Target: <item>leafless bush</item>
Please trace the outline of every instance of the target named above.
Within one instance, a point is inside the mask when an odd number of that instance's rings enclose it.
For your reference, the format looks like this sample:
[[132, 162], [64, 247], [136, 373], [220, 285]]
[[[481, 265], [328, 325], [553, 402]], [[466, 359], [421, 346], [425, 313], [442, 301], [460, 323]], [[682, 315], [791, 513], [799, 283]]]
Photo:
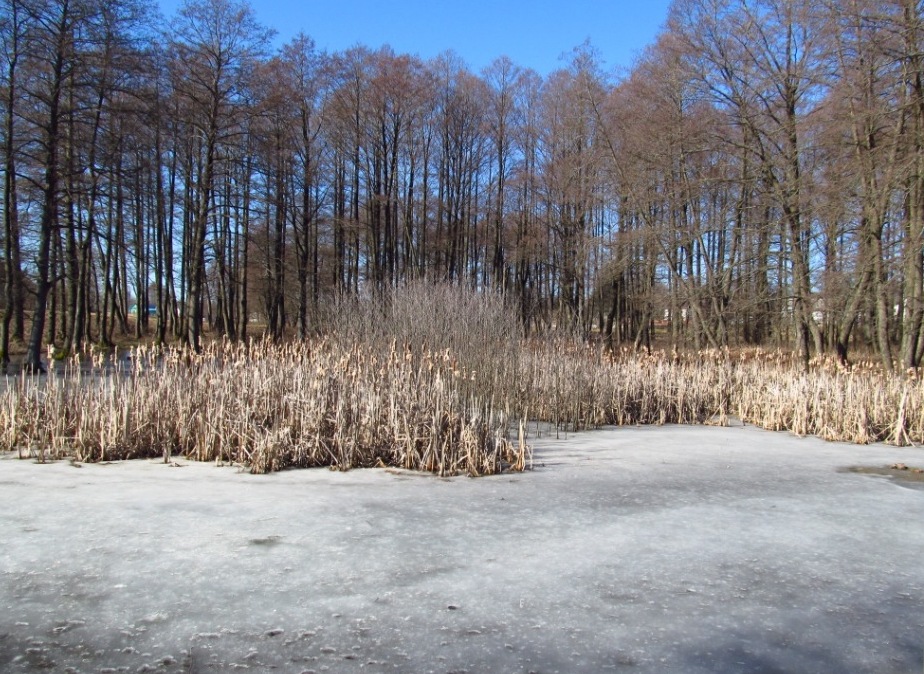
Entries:
[[496, 369], [509, 371], [520, 353], [522, 329], [514, 311], [499, 294], [487, 292], [473, 292], [455, 285], [414, 282], [378, 296], [350, 296], [334, 302], [326, 317], [324, 333], [345, 349], [358, 343], [378, 353], [391, 348], [392, 344], [417, 351], [449, 352], [461, 368], [483, 372]]
[[645, 355], [626, 350], [617, 354], [606, 353], [602, 347], [549, 338], [527, 350], [521, 358], [517, 409], [527, 406], [531, 418], [571, 427], [576, 430], [603, 425], [626, 425], [679, 423], [696, 424], [714, 420], [720, 423], [727, 417], [734, 385], [729, 366], [721, 361], [704, 364], [676, 361], [665, 354]]

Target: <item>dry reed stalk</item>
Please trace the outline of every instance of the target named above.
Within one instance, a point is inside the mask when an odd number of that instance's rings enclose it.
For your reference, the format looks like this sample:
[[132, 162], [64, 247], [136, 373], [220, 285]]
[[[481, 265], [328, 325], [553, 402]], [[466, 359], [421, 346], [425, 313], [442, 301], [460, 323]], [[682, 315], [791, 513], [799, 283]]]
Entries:
[[7, 449], [48, 452], [51, 457], [71, 456], [80, 461], [182, 455], [196, 460], [243, 464], [258, 473], [294, 466], [330, 466], [342, 469], [383, 464], [448, 474], [489, 474], [527, 464], [529, 450], [502, 437], [509, 421], [467, 393], [448, 353], [390, 351], [377, 354], [357, 346], [345, 353], [326, 340], [308, 344], [275, 346], [267, 343], [213, 346], [198, 354], [138, 350], [133, 356], [131, 368], [83, 378], [76, 374], [22, 379], [18, 386], [9, 386], [0, 397], [0, 434]]
[[[74, 360], [64, 375], [8, 377], [0, 395], [0, 447], [40, 458], [70, 456], [82, 461], [182, 455], [197, 460], [246, 465], [256, 473], [295, 467], [328, 466], [340, 469], [380, 465], [448, 474], [484, 475], [529, 467], [524, 422], [527, 418], [577, 430], [605, 425], [724, 423], [731, 414], [759, 427], [852, 442], [924, 443], [924, 384], [915, 377], [885, 377], [872, 362], [847, 370], [830, 361], [817, 360], [807, 374], [792, 353], [752, 351], [735, 354], [722, 350], [693, 354], [616, 352], [552, 336], [526, 342], [518, 334], [515, 320], [499, 298], [473, 299], [456, 289], [443, 289], [432, 315], [419, 287], [384, 302], [358, 303], [329, 337], [277, 345], [259, 341], [212, 344], [199, 354], [181, 350], [142, 347], [132, 351], [130, 361], [104, 369], [101, 358], [88, 376]], [[517, 441], [507, 439], [514, 420], [520, 423]]]

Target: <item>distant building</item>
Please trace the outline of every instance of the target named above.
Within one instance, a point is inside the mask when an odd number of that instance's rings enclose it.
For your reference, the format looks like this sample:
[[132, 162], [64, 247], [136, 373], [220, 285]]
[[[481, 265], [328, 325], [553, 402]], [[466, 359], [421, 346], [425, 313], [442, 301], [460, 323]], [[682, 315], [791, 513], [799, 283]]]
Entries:
[[[147, 314], [150, 316], [157, 316], [157, 309], [156, 305], [149, 305], [147, 308]], [[138, 309], [137, 304], [132, 304], [129, 309], [129, 315], [138, 315]]]

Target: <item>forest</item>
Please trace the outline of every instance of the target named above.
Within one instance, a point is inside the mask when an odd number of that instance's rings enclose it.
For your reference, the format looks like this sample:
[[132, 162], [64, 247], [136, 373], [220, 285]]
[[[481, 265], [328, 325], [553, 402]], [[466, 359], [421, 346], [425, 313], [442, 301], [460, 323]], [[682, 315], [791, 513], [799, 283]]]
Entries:
[[373, 46], [326, 54], [305, 34], [278, 48], [246, 0], [187, 0], [173, 17], [161, 17], [150, 0], [1, 0], [0, 32], [3, 204], [0, 352], [4, 365], [18, 348], [28, 368], [41, 370], [46, 353], [63, 355], [140, 338], [201, 348], [204, 340], [315, 335], [331, 308], [348, 296], [374, 297], [413, 282], [441, 283], [503, 296], [527, 335], [555, 327], [617, 347], [698, 349], [749, 346], [792, 349], [804, 363], [817, 356], [871, 355], [889, 372], [919, 367], [924, 352], [924, 6], [915, 0], [675, 0], [660, 35], [626, 72], [612, 72], [591, 44], [578, 45], [548, 77], [501, 56], [481, 72], [473, 72], [450, 50], [431, 61]]

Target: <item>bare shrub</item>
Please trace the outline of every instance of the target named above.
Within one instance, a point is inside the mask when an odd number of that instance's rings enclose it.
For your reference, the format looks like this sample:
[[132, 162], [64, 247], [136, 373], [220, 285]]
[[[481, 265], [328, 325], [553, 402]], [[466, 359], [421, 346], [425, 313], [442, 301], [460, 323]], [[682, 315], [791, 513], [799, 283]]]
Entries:
[[333, 303], [324, 322], [324, 335], [346, 349], [358, 343], [375, 352], [387, 351], [393, 345], [407, 349], [451, 354], [458, 367], [469, 372], [510, 371], [514, 369], [521, 349], [522, 329], [514, 311], [498, 293], [476, 292], [458, 286], [417, 281], [378, 296], [350, 296]]
[[573, 342], [550, 338], [528, 350], [522, 359], [519, 396], [521, 405], [528, 406], [530, 417], [578, 430], [603, 425], [625, 425], [679, 423], [696, 424], [727, 416], [734, 385], [729, 366], [719, 359], [707, 364], [678, 361], [663, 354], [645, 355], [627, 350], [614, 354], [606, 353], [601, 346], [579, 345]]

